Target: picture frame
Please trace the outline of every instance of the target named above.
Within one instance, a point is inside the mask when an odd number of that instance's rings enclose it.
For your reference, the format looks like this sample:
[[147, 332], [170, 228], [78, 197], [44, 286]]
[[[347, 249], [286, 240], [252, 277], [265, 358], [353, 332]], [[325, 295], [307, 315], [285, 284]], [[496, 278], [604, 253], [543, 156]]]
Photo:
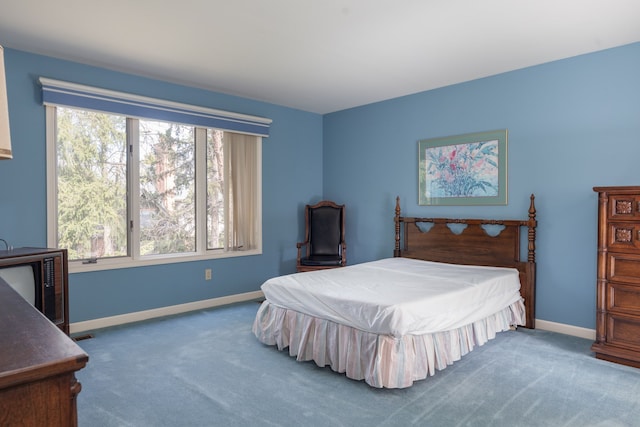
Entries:
[[419, 205], [507, 205], [507, 144], [508, 131], [504, 129], [491, 131], [465, 134], [440, 138], [425, 139], [418, 141], [419, 177]]

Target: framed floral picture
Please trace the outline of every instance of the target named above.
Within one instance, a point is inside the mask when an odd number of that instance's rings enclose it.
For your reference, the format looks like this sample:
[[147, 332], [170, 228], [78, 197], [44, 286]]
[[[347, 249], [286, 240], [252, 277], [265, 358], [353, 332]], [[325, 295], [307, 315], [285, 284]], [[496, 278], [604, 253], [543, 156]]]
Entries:
[[507, 205], [507, 130], [493, 131], [422, 140], [418, 141], [419, 153], [419, 205]]

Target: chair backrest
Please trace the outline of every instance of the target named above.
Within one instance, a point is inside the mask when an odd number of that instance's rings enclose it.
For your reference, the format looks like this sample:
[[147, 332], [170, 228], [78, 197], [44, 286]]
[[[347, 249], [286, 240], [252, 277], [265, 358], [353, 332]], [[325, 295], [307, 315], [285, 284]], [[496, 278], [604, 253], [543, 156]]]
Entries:
[[312, 206], [307, 206], [308, 226], [309, 233], [310, 251], [310, 255], [335, 255], [340, 254], [344, 231], [344, 206], [325, 201]]

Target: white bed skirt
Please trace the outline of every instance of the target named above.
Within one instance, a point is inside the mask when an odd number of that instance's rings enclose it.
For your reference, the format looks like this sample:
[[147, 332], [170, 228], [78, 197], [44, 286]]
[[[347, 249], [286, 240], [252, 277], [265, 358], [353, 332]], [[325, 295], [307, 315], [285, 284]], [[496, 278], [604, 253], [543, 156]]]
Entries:
[[289, 354], [296, 357], [298, 361], [314, 361], [320, 367], [329, 366], [333, 370], [356, 380], [363, 380], [372, 387], [403, 388], [411, 386], [413, 382], [434, 375], [436, 370], [442, 370], [473, 350], [476, 345], [482, 345], [495, 337], [496, 333], [508, 330], [513, 325], [525, 325], [525, 308], [521, 300], [508, 307], [481, 320], [454, 330], [422, 335], [409, 335], [398, 337], [379, 335], [279, 307], [264, 300], [257, 313], [252, 330], [261, 342], [268, 345], [276, 345], [279, 350], [289, 349]]

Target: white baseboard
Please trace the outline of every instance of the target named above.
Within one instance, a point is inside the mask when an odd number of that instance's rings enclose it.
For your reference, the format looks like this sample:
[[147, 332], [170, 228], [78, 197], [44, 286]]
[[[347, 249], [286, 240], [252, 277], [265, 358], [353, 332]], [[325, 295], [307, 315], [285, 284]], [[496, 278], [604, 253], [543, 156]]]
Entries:
[[[257, 300], [264, 298], [262, 291], [251, 292], [210, 299], [154, 309], [125, 314], [79, 322], [70, 323], [70, 334], [78, 333], [156, 318], [183, 313], [246, 301]], [[543, 330], [565, 334], [593, 340], [595, 340], [596, 334], [594, 329], [583, 328], [565, 324], [536, 319], [536, 328]]]
[[535, 319], [535, 325], [536, 329], [538, 329], [570, 335], [574, 336], [589, 339], [594, 341], [596, 337], [596, 333], [594, 329], [583, 328], [565, 324], [557, 323], [543, 320]]
[[84, 332], [109, 327], [177, 314], [240, 302], [262, 299], [265, 295], [260, 291], [255, 291], [246, 293], [216, 298], [171, 306], [102, 318], [72, 323], [70, 325], [70, 332], [71, 334]]

